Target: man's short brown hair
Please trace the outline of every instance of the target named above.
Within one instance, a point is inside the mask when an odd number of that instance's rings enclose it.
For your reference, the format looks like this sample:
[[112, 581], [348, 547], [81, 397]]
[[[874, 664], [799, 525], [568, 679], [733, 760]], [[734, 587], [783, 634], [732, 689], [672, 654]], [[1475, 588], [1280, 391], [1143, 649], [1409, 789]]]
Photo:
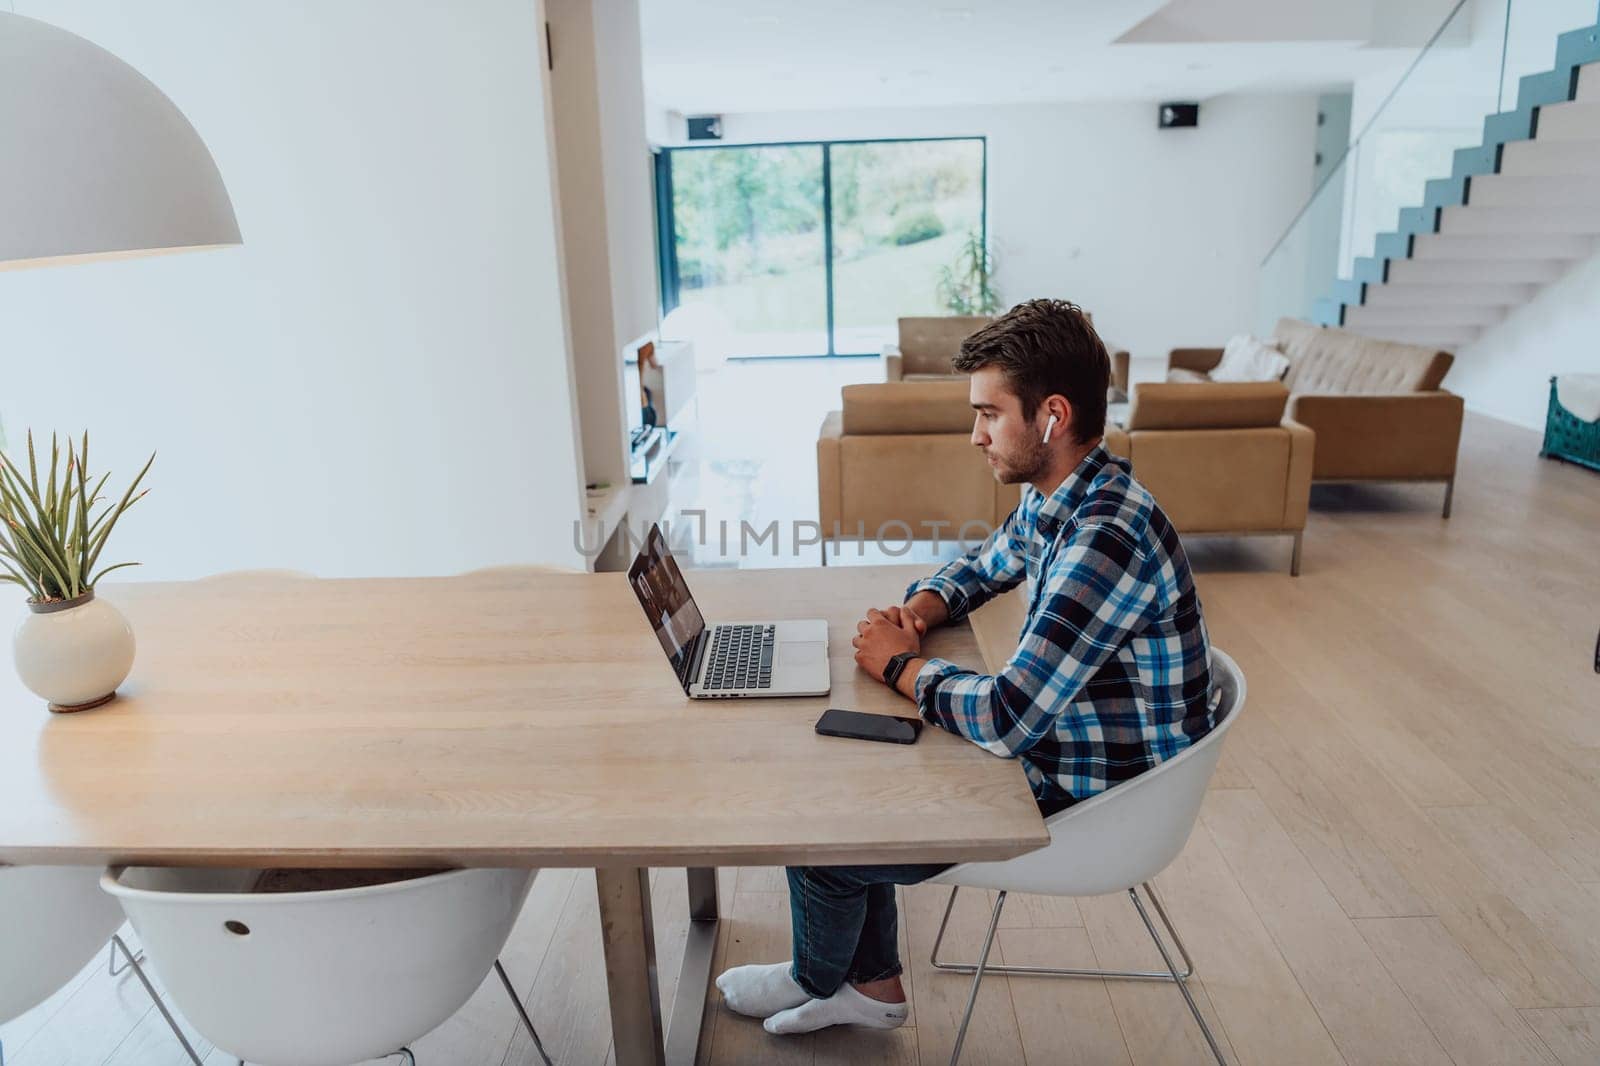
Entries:
[[1073, 409], [1070, 430], [1078, 444], [1087, 443], [1104, 436], [1111, 363], [1105, 346], [1082, 308], [1065, 300], [1037, 299], [1021, 303], [965, 339], [953, 364], [955, 370], [968, 374], [987, 366], [1000, 367], [1008, 384], [1021, 401], [1023, 417], [1031, 420], [1047, 396], [1061, 394]]

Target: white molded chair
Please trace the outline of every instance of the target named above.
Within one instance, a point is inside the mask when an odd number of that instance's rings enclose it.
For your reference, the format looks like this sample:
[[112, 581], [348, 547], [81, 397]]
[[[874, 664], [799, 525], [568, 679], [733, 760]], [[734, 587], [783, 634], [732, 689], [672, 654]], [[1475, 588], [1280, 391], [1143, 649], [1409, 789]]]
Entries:
[[[1210, 779], [1219, 761], [1222, 742], [1244, 708], [1246, 683], [1234, 660], [1214, 647], [1210, 656], [1215, 723], [1211, 732], [1173, 758], [1105, 792], [1070, 807], [1046, 820], [1052, 841], [1043, 848], [1004, 862], [958, 864], [928, 882], [954, 885], [929, 960], [936, 969], [973, 975], [972, 987], [950, 1061], [957, 1064], [984, 974], [1165, 980], [1176, 983], [1219, 1064], [1226, 1066], [1225, 1058], [1186, 985], [1194, 966], [1151, 882], [1156, 875], [1178, 857], [1192, 832]], [[987, 965], [1007, 892], [1079, 897], [1126, 891], [1166, 964], [1165, 971], [1118, 971]], [[940, 963], [938, 953], [957, 894], [962, 887], [999, 890], [977, 964]], [[1179, 970], [1136, 890], [1142, 886], [1184, 964]]]
[[[139, 960], [116, 933], [124, 919], [120, 908], [98, 889], [99, 869], [90, 867], [50, 866], [0, 867], [0, 1021], [12, 1020], [46, 999], [79, 972], [109, 940], [112, 976], [122, 972], [116, 965], [116, 952], [120, 950], [149, 994], [195, 1066], [201, 1062], [139, 965]], [[0, 1065], [5, 1061], [0, 1048]]]
[[299, 891], [251, 891], [263, 874], [257, 870], [112, 867], [101, 877], [102, 888], [120, 901], [174, 1002], [200, 1033], [240, 1059], [265, 1066], [333, 1066], [397, 1053], [414, 1062], [406, 1045], [438, 1026], [463, 1006], [493, 968], [546, 1065], [551, 1061], [498, 958], [530, 890], [536, 871], [497, 869], [452, 870], [354, 887]]

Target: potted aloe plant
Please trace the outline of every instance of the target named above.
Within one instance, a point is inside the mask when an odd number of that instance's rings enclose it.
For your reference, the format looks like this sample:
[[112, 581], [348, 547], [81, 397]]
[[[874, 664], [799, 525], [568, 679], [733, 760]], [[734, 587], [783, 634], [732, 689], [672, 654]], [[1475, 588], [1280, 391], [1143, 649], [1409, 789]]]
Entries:
[[108, 502], [94, 514], [109, 474], [92, 480], [87, 470], [89, 440], [85, 432], [77, 449], [68, 437], [64, 456], [53, 434], [48, 471], [42, 481], [30, 431], [26, 473], [4, 453], [0, 453], [0, 564], [6, 571], [0, 578], [27, 589], [29, 613], [14, 632], [13, 649], [19, 677], [28, 688], [48, 701], [51, 712], [77, 711], [108, 702], [131, 669], [135, 649], [134, 636], [124, 616], [111, 604], [95, 598], [95, 585], [106, 573], [136, 563], [121, 563], [96, 569], [107, 540], [121, 515], [146, 493], [136, 491], [154, 459], [154, 454], [116, 503]]

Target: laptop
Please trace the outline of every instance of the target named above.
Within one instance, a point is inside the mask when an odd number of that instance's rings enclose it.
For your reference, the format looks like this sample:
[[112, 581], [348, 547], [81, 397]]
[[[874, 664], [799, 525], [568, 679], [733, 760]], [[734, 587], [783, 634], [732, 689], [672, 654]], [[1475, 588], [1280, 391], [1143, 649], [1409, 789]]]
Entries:
[[686, 694], [693, 699], [812, 696], [830, 692], [826, 622], [820, 619], [721, 623], [708, 627], [695, 603], [659, 528], [653, 524], [627, 576]]

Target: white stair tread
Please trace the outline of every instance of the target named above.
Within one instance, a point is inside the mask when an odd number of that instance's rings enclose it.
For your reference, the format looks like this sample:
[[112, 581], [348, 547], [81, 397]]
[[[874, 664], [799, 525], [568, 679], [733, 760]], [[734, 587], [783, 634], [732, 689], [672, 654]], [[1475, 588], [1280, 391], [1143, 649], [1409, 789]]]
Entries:
[[1410, 307], [1463, 305], [1508, 308], [1522, 304], [1532, 297], [1537, 287], [1531, 284], [1490, 284], [1461, 282], [1424, 284], [1394, 280], [1392, 276], [1387, 284], [1366, 286], [1364, 307]]
[[1600, 140], [1534, 140], [1508, 142], [1502, 147], [1499, 173], [1513, 175], [1566, 175], [1579, 174], [1600, 175]]
[[1412, 244], [1412, 259], [1528, 260], [1539, 259], [1571, 261], [1585, 258], [1595, 249], [1595, 238], [1579, 234], [1525, 234], [1492, 236], [1437, 233], [1415, 235]]
[[1538, 286], [1556, 281], [1570, 269], [1570, 261], [1553, 259], [1422, 259], [1390, 260], [1388, 267], [1388, 280], [1390, 284], [1451, 285], [1455, 284], [1476, 285], [1506, 284]]
[[1476, 339], [1481, 331], [1474, 327], [1453, 327], [1445, 328], [1374, 326], [1352, 326], [1347, 324], [1345, 328], [1361, 335], [1412, 344], [1430, 345], [1445, 350], [1453, 350]]
[[1575, 100], [1584, 102], [1593, 101], [1600, 101], [1600, 62], [1583, 65], [1579, 69], [1579, 80]]
[[1374, 306], [1369, 304], [1345, 307], [1345, 324], [1411, 326], [1486, 326], [1504, 317], [1505, 308], [1493, 305], [1448, 305]]
[[1600, 206], [1600, 184], [1592, 176], [1560, 175], [1523, 176], [1502, 174], [1489, 174], [1471, 177], [1468, 189], [1467, 206], [1521, 206], [1566, 207]]
[[1600, 139], [1600, 102], [1581, 100], [1540, 106], [1536, 129], [1536, 138], [1540, 140], [1561, 139]]
[[1600, 234], [1600, 206], [1582, 207], [1538, 206], [1484, 206], [1470, 203], [1465, 206], [1446, 207], [1441, 212], [1439, 230], [1440, 234], [1487, 234], [1516, 236], [1588, 234]]

